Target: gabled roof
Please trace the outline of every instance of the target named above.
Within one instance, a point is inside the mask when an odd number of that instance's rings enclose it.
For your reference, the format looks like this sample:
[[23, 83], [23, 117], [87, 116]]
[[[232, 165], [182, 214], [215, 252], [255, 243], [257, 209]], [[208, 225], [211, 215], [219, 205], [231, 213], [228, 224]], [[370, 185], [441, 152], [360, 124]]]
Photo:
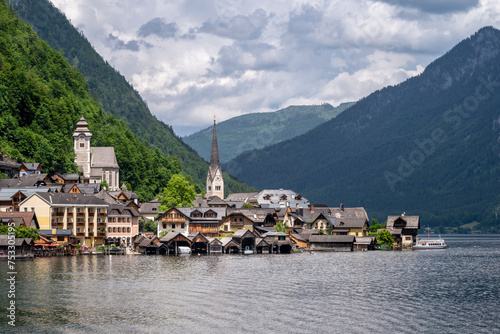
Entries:
[[40, 163], [31, 163], [23, 162], [19, 168], [21, 168], [23, 166], [29, 171], [36, 171], [40, 166], [41, 168]]
[[[219, 220], [226, 216], [226, 208], [224, 207], [186, 207], [188, 208], [182, 207], [180, 207], [176, 209], [184, 214], [187, 218], [188, 217], [193, 220], [214, 220], [214, 218], [218, 219]], [[199, 211], [203, 216], [204, 217], [191, 217], [191, 214], [195, 211]], [[216, 215], [216, 217], [209, 217], [205, 217], [205, 214], [210, 211], [213, 211]]]
[[46, 188], [41, 189], [37, 187], [32, 187], [34, 188], [4, 188], [0, 189], [0, 201], [10, 201], [14, 195], [20, 192], [27, 196], [27, 197], [36, 192], [44, 192], [42, 191], [48, 192], [49, 190], [50, 189]]
[[310, 236], [309, 241], [311, 243], [353, 243], [355, 239], [355, 237], [351, 235], [320, 235], [314, 234]]
[[386, 228], [387, 227], [388, 230], [394, 227], [394, 223], [395, 225], [396, 221], [401, 220], [407, 224], [404, 228], [409, 229], [419, 229], [420, 227], [420, 221], [419, 216], [410, 216], [403, 215], [399, 216], [388, 216]]
[[114, 147], [93, 147], [92, 149], [91, 168], [119, 168], [116, 158]]
[[367, 222], [365, 219], [355, 218], [337, 218], [334, 225], [334, 232], [336, 229], [355, 228], [363, 228]]
[[270, 208], [238, 208], [240, 209], [232, 208], [228, 208], [227, 211], [227, 217], [231, 216], [232, 215], [243, 215], [254, 223], [258, 223], [264, 221], [268, 215], [273, 215], [274, 213], [274, 209]]
[[258, 194], [258, 192], [249, 192], [245, 193], [235, 193], [229, 194], [225, 200], [227, 202], [246, 202], [251, 198], [252, 198]]
[[[5, 218], [18, 218], [22, 219], [23, 223], [26, 227], [34, 227], [38, 229], [39, 229], [39, 225], [35, 212], [0, 212], [0, 219]], [[31, 226], [33, 221], [33, 226]]]
[[18, 178], [8, 179], [0, 179], [0, 188], [12, 187], [24, 188], [29, 187], [33, 187], [41, 184], [45, 184], [46, 179], [51, 182], [48, 177], [48, 174], [28, 174]]
[[210, 196], [207, 200], [207, 205], [227, 205], [227, 203], [223, 200], [217, 196], [213, 195], [215, 196]]
[[139, 209], [139, 212], [142, 214], [155, 213], [163, 213], [159, 211], [159, 206], [160, 208], [161, 204], [158, 200], [154, 200], [146, 203], [142, 203]]
[[216, 238], [207, 238], [209, 244], [217, 243], [221, 245], [222, 245], [222, 243], [220, 239]]
[[255, 238], [255, 235], [250, 231], [246, 229], [238, 229], [237, 231], [232, 234], [233, 239], [240, 239], [244, 237], [246, 238], [251, 237], [251, 238]]
[[110, 204], [117, 205], [119, 205], [123, 204], [121, 202], [117, 200], [106, 191], [103, 188], [100, 192], [94, 195], [95, 196], [101, 199], [107, 203]]

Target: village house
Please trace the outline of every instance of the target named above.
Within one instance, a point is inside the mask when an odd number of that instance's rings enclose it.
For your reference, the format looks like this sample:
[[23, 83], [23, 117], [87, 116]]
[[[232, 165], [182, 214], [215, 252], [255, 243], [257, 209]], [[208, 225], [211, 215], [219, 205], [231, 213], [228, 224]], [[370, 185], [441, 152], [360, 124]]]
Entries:
[[108, 213], [107, 217], [108, 221], [107, 226], [107, 235], [105, 230], [98, 230], [98, 232], [106, 236], [106, 244], [110, 244], [130, 246], [133, 241], [133, 237], [139, 233], [139, 220], [140, 214], [135, 209], [121, 205], [110, 205], [108, 209]]
[[395, 242], [399, 247], [408, 247], [413, 245], [416, 241], [417, 234], [420, 227], [420, 221], [419, 216], [406, 216], [404, 213], [400, 216], [388, 216], [387, 221], [386, 229], [391, 232]]
[[157, 229], [157, 235], [160, 236], [163, 232], [174, 233], [180, 233], [186, 236], [189, 234], [189, 229], [188, 224], [189, 220], [188, 216], [179, 210], [182, 208], [175, 208], [175, 207], [166, 211], [160, 215], [157, 219], [158, 226]]
[[107, 212], [109, 204], [101, 199], [91, 195], [79, 194], [53, 193], [45, 192], [47, 193], [34, 193], [24, 200], [20, 205], [21, 212], [25, 208], [34, 208], [39, 222], [40, 228], [45, 230], [60, 229], [71, 229], [77, 243], [91, 247], [104, 244], [105, 235], [102, 231], [106, 231], [107, 223]]
[[156, 198], [155, 199], [149, 202], [141, 204], [138, 211], [141, 215], [144, 221], [152, 220], [153, 221], [157, 219], [158, 215], [164, 213], [159, 211], [159, 208], [161, 205], [160, 201]]
[[26, 175], [33, 174], [41, 174], [42, 172], [42, 168], [40, 164], [41, 163], [29, 163], [23, 162], [19, 167], [19, 176], [22, 177]]
[[38, 229], [40, 228], [36, 214], [33, 210], [32, 212], [0, 212], [0, 221], [8, 220], [8, 223], [13, 222], [15, 227], [21, 226], [29, 228], [33, 228]]
[[0, 152], [0, 173], [6, 174], [9, 178], [13, 178], [14, 176], [18, 176], [20, 164], [15, 160], [8, 156]]
[[221, 223], [221, 232], [226, 234], [235, 232], [239, 229], [246, 229], [252, 232], [254, 231], [254, 226], [267, 227], [272, 227], [276, 225], [276, 220], [274, 214], [275, 209], [269, 208], [243, 208], [237, 209], [229, 208], [227, 211], [226, 216]]

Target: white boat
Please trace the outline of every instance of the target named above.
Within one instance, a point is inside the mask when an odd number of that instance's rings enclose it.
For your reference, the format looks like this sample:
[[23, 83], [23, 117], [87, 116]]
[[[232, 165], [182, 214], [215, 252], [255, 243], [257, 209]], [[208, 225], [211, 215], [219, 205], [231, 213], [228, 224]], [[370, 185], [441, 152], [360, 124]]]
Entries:
[[414, 250], [436, 249], [443, 249], [448, 248], [448, 246], [443, 239], [442, 239], [440, 235], [438, 239], [417, 239], [417, 241], [413, 247]]
[[243, 250], [243, 254], [246, 255], [254, 254], [254, 251], [252, 249], [251, 250], [249, 246], [246, 246], [245, 250]]

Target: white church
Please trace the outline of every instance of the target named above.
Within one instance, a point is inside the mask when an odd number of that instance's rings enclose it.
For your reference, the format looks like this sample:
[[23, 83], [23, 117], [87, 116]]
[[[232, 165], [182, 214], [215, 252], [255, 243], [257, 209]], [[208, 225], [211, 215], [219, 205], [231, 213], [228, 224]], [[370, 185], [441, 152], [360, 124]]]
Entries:
[[91, 139], [92, 135], [88, 128], [88, 124], [82, 116], [73, 135], [74, 140], [75, 162], [82, 173], [85, 181], [83, 182], [94, 183], [101, 183], [104, 179], [107, 183], [110, 191], [116, 191], [120, 189], [119, 176], [119, 167], [115, 154], [114, 147], [91, 147]]

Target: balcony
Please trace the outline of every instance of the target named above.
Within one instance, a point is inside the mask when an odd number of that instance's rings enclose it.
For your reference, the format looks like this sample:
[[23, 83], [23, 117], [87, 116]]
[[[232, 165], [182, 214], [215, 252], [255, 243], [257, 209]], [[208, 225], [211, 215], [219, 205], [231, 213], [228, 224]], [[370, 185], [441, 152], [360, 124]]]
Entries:
[[106, 222], [97, 222], [97, 226], [100, 227], [106, 227]]
[[85, 226], [85, 223], [83, 222], [79, 222], [78, 221], [77, 226]]
[[77, 232], [76, 235], [79, 236], [83, 236], [84, 237], [85, 236], [85, 232]]
[[53, 228], [63, 228], [64, 225], [63, 222], [53, 222], [52, 225]]
[[94, 233], [92, 232], [88, 232], [88, 236], [90, 237], [94, 236]]
[[74, 226], [73, 223], [68, 223], [67, 225], [67, 229], [73, 229]]
[[83, 212], [78, 212], [77, 215], [77, 217], [85, 217], [85, 213]]
[[62, 217], [64, 216], [64, 212], [52, 212], [52, 216], [57, 217]]
[[98, 232], [97, 235], [99, 237], [106, 237], [106, 232]]
[[100, 217], [106, 217], [107, 215], [107, 213], [105, 212], [104, 212], [97, 213], [97, 216]]

